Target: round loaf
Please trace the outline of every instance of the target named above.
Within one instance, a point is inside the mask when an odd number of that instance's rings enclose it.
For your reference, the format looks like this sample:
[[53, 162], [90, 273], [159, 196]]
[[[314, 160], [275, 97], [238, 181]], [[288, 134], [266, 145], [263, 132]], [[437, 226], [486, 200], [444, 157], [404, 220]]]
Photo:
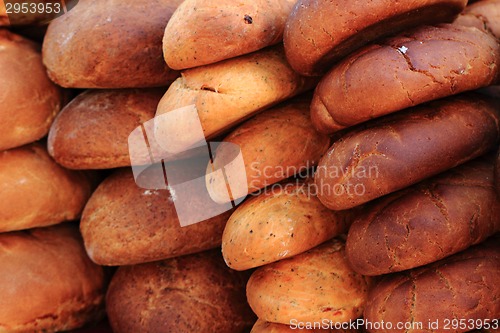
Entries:
[[78, 218], [93, 189], [93, 185], [90, 178], [85, 173], [67, 170], [60, 166], [51, 159], [44, 147], [37, 143], [6, 151], [0, 152], [0, 232], [19, 230], [51, 225]]
[[425, 26], [379, 43], [365, 47], [336, 65], [321, 81], [317, 87], [311, 105], [311, 116], [315, 127], [322, 132], [329, 133], [384, 115], [429, 101], [490, 85], [499, 79], [500, 45], [495, 37], [490, 34], [472, 27], [456, 25], [440, 25], [438, 26]]
[[491, 32], [495, 37], [500, 38], [500, 0], [482, 0], [466, 7], [464, 11], [459, 15], [455, 21], [455, 23], [467, 26], [473, 26], [479, 29]]
[[286, 60], [282, 46], [275, 46], [246, 55], [212, 64], [186, 70], [181, 75], [169, 88], [158, 105], [155, 121], [155, 135], [158, 142], [171, 142], [165, 149], [175, 153], [183, 151], [199, 141], [198, 135], [190, 121], [191, 117], [176, 117], [178, 108], [188, 107], [197, 112], [205, 138], [212, 138], [255, 114], [283, 101], [313, 88], [317, 82], [317, 79], [303, 77], [294, 72]]
[[350, 223], [349, 214], [342, 212], [335, 212], [328, 209], [318, 200], [310, 185], [290, 182], [278, 184], [270, 188], [259, 195], [252, 196], [236, 209], [227, 222], [222, 239], [222, 252], [227, 265], [233, 269], [244, 270], [260, 266], [296, 255], [306, 251], [346, 231]]
[[[437, 333], [452, 332], [459, 333], [479, 328], [477, 324], [488, 322], [492, 325], [492, 320], [497, 319], [500, 312], [500, 284], [498, 272], [500, 271], [500, 249], [498, 245], [499, 238], [489, 241], [430, 265], [417, 269], [385, 276], [371, 289], [364, 313], [365, 320], [374, 323], [384, 322], [393, 324], [392, 332], [410, 333], [433, 332]], [[422, 327], [413, 326], [406, 330], [396, 328], [397, 322], [410, 323], [422, 323]], [[388, 332], [373, 325], [371, 328], [366, 327], [368, 332]], [[453, 323], [453, 318], [458, 321]]]
[[349, 266], [346, 259], [344, 244], [336, 239], [297, 256], [264, 266], [256, 270], [249, 279], [247, 286], [247, 298], [251, 307], [260, 319], [271, 322], [290, 325], [293, 320], [304, 322], [320, 322], [324, 320], [330, 320], [334, 322], [343, 322], [356, 319], [361, 315], [367, 298], [370, 279], [354, 272]]
[[216, 333], [242, 333], [254, 323], [255, 319], [245, 299], [245, 290], [246, 276], [231, 270], [225, 265], [218, 249], [208, 252], [140, 265], [120, 267], [112, 280], [106, 298], [107, 313], [114, 333], [138, 333], [193, 332]]
[[43, 61], [52, 80], [63, 87], [82, 88], [130, 88], [164, 86], [171, 82], [177, 77], [177, 73], [168, 68], [163, 58], [161, 43], [166, 23], [182, 0], [124, 0], [118, 4], [112, 0], [80, 0], [74, 9], [50, 23], [43, 44]]
[[[174, 204], [175, 199], [168, 189], [155, 189], [155, 185], [166, 184], [163, 175], [162, 165], [149, 168], [141, 177], [142, 181], [152, 184], [149, 190], [141, 188], [135, 183], [131, 170], [125, 169], [117, 171], [101, 183], [88, 202], [83, 212], [80, 226], [86, 249], [88, 254], [93, 261], [99, 264], [112, 266], [125, 265], [154, 261], [202, 251], [220, 246], [224, 227], [231, 212], [225, 213], [199, 223], [182, 227], [178, 218]], [[203, 206], [194, 200], [190, 204], [195, 209], [203, 211]]]
[[[310, 98], [300, 97], [257, 115], [241, 125], [224, 138], [223, 142], [231, 143], [239, 147], [244, 161], [247, 183], [242, 186], [234, 186], [235, 182], [229, 174], [227, 179], [233, 184], [233, 188], [248, 188], [248, 193], [253, 192], [297, 174], [303, 173], [317, 164], [330, 145], [330, 137], [314, 130], [310, 118], [309, 112]], [[226, 181], [213, 179], [222, 175], [210, 172], [210, 177], [207, 177], [206, 184], [212, 197], [216, 202], [223, 201], [227, 196]], [[234, 147], [223, 144], [217, 148], [213, 162], [209, 167], [216, 169], [222, 168], [234, 158]], [[233, 190], [231, 194], [235, 198], [243, 197], [246, 193], [238, 193]]]
[[50, 129], [48, 141], [48, 150], [51, 156], [60, 164], [71, 169], [106, 169], [127, 166], [131, 164], [129, 153], [128, 139], [133, 130], [153, 118], [155, 114], [157, 105], [163, 94], [165, 89], [131, 89], [109, 90], [89, 90], [79, 95], [61, 111]]
[[246, 0], [235, 2], [231, 0], [185, 0], [178, 8], [168, 22], [163, 40], [164, 56], [167, 63], [172, 69], [185, 69], [213, 63], [255, 51], [282, 41], [285, 22], [296, 0]]
[[467, 5], [467, 0], [423, 0], [401, 1], [379, 0], [365, 1], [361, 0], [341, 1], [299, 0], [296, 4], [286, 23], [284, 35], [284, 41], [287, 58], [293, 68], [303, 75], [320, 75], [328, 70], [331, 65], [365, 44], [386, 35], [391, 35], [418, 25], [439, 23], [452, 21], [463, 9]]
[[347, 257], [352, 268], [360, 274], [369, 275], [378, 275], [405, 270], [431, 263], [468, 248], [483, 241], [500, 230], [500, 202], [494, 190], [493, 163], [482, 160], [475, 160], [412, 187], [384, 197], [365, 206], [364, 212], [359, 214], [350, 228], [346, 244]]
[[1, 120], [0, 125], [0, 150], [14, 148], [38, 140], [46, 135], [54, 118], [60, 110], [62, 103], [62, 97], [60, 89], [50, 81], [44, 68], [38, 46], [34, 43], [20, 36], [0, 28], [0, 76], [0, 116]]
[[0, 275], [0, 332], [56, 332], [69, 330], [83, 326], [86, 322], [95, 321], [104, 315], [104, 293], [107, 280], [102, 268], [92, 263], [86, 255], [77, 226], [66, 224], [53, 227], [34, 229], [26, 231], [0, 234], [0, 264], [4, 273]]
[[500, 136], [498, 109], [494, 103], [478, 94], [469, 94], [436, 101], [374, 121], [349, 132], [335, 142], [319, 163], [315, 178], [318, 189], [318, 198], [330, 209], [341, 210], [351, 208], [390, 193], [404, 188], [475, 158], [496, 147]]

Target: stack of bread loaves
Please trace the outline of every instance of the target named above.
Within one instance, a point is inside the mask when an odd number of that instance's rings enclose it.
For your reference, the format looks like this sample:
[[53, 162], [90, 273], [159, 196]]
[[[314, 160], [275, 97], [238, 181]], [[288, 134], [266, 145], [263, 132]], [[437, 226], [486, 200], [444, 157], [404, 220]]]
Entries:
[[[0, 104], [0, 245], [0, 262], [7, 266], [0, 280], [0, 332], [52, 332], [69, 330], [101, 320], [105, 310], [113, 333], [371, 332], [456, 332], [500, 329], [500, 103], [497, 86], [500, 82], [500, 0], [429, 0], [399, 1], [377, 0], [121, 0], [60, 1], [66, 13], [50, 21], [41, 13], [13, 18], [5, 13], [10, 1], [0, 2]], [[19, 24], [43, 35], [42, 47], [20, 35]], [[107, 269], [101, 266], [119, 266], [107, 287]], [[54, 226], [60, 222], [80, 220], [79, 229], [72, 222]], [[205, 142], [221, 138], [218, 145]], [[36, 0], [38, 6], [52, 1]]]
[[104, 295], [107, 278], [104, 270], [90, 260], [86, 254], [78, 228], [74, 223], [60, 223], [78, 218], [95, 185], [95, 175], [84, 172], [67, 170], [56, 163], [49, 155], [45, 147], [45, 141], [40, 141], [48, 132], [51, 124], [65, 101], [66, 92], [50, 81], [43, 66], [40, 45], [8, 30], [7, 23], [0, 14], [0, 115], [2, 120], [0, 124], [0, 216], [0, 264], [2, 268], [0, 279], [0, 332], [47, 332], [73, 329], [103, 317], [104, 311]]

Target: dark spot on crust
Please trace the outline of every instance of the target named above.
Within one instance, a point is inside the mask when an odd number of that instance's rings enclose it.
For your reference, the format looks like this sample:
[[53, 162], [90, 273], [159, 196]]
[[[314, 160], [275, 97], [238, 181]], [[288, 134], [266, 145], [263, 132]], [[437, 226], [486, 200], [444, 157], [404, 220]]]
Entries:
[[244, 18], [245, 23], [248, 24], [252, 24], [253, 22], [253, 20], [251, 16], [247, 15], [245, 15]]

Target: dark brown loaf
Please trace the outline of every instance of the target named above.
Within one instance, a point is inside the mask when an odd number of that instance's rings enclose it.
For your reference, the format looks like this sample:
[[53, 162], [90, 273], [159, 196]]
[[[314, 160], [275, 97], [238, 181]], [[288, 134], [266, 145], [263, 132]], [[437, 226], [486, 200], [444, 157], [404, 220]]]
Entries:
[[404, 270], [424, 265], [441, 259], [479, 243], [500, 230], [500, 202], [494, 190], [493, 175], [493, 163], [483, 160], [475, 160], [451, 170], [430, 180], [382, 198], [364, 207], [364, 212], [359, 214], [349, 230], [346, 245], [346, 253], [352, 268], [359, 273], [366, 275], [380, 275]]
[[163, 86], [173, 81], [179, 75], [167, 67], [163, 59], [161, 42], [168, 19], [182, 0], [128, 0], [120, 1], [119, 6], [114, 0], [79, 0], [78, 5], [68, 13], [51, 22], [43, 43], [43, 61], [52, 80], [61, 86], [76, 88], [130, 88]]
[[[48, 149], [50, 154], [59, 164], [72, 169], [102, 169], [126, 166], [131, 164], [129, 153], [128, 139], [133, 130], [137, 127], [153, 118], [159, 101], [166, 89], [159, 88], [156, 89], [89, 90], [79, 95], [63, 109], [54, 122], [50, 130], [48, 142]], [[148, 156], [144, 156], [144, 162], [147, 163]]]
[[46, 150], [41, 144], [36, 143], [22, 147], [0, 152], [0, 232], [19, 230], [51, 225], [78, 218], [93, 189], [92, 180], [83, 172], [64, 169], [51, 159]]
[[0, 150], [18, 147], [35, 141], [46, 135], [52, 122], [62, 105], [62, 97], [60, 89], [49, 80], [43, 65], [38, 45], [18, 35], [12, 33], [4, 29], [0, 29], [0, 116], [1, 120], [0, 125]]
[[311, 117], [316, 128], [322, 132], [329, 133], [384, 115], [429, 101], [466, 91], [475, 89], [495, 83], [499, 79], [500, 45], [495, 37], [476, 28], [456, 25], [440, 25], [435, 27], [424, 26], [410, 32], [405, 32], [398, 36], [364, 48], [340, 62], [324, 77], [316, 88], [311, 108]]
[[337, 210], [347, 209], [361, 204], [416, 183], [481, 155], [495, 147], [499, 138], [499, 114], [495, 104], [480, 96], [472, 94], [453, 97], [433, 102], [369, 123], [365, 128], [360, 128], [349, 132], [333, 144], [329, 151], [320, 161], [315, 178], [318, 189], [318, 197], [327, 207]]
[[304, 75], [319, 75], [326, 72], [332, 64], [367, 43], [386, 35], [391, 35], [418, 25], [439, 23], [452, 21], [458, 13], [462, 11], [468, 1], [463, 0], [425, 0], [403, 1], [377, 0], [365, 1], [361, 0], [339, 1], [299, 0], [296, 4], [287, 21], [284, 36], [284, 41], [287, 57], [293, 68]]
[[245, 290], [246, 276], [231, 270], [225, 266], [218, 249], [207, 252], [141, 265], [121, 267], [113, 278], [108, 291], [106, 300], [108, 316], [114, 333], [154, 333], [177, 332], [231, 333], [241, 333], [252, 325], [255, 319], [245, 299]]
[[[307, 169], [317, 165], [322, 155], [327, 151], [330, 144], [330, 137], [314, 130], [309, 115], [310, 97], [301, 96], [255, 116], [238, 127], [224, 138], [224, 142], [231, 143], [239, 147], [244, 161], [247, 181], [246, 186], [241, 186], [242, 189], [248, 188], [248, 193], [254, 192], [299, 173], [307, 173]], [[211, 173], [207, 180], [206, 185], [215, 201], [223, 201], [227, 194], [226, 180], [214, 181], [220, 174]], [[222, 144], [216, 151], [212, 167], [218, 169], [231, 162], [234, 157], [234, 146], [229, 146]], [[233, 190], [231, 194], [235, 199], [247, 194]], [[227, 174], [227, 180], [232, 182], [231, 175]], [[239, 186], [231, 186], [235, 189]]]
[[[224, 227], [231, 211], [199, 223], [181, 228], [174, 204], [175, 199], [169, 190], [163, 189], [155, 189], [154, 185], [164, 185], [163, 172], [161, 165], [150, 168], [141, 176], [142, 180], [152, 184], [151, 189], [140, 188], [135, 182], [131, 171], [124, 169], [117, 171], [103, 182], [94, 193], [87, 204], [83, 213], [80, 226], [87, 252], [93, 261], [99, 264], [112, 266], [136, 264], [169, 258], [202, 251], [220, 246]], [[193, 214], [204, 209], [194, 198], [190, 204], [193, 209]]]
[[282, 41], [283, 32], [286, 20], [296, 0], [245, 0], [236, 2], [232, 0], [185, 0], [175, 12], [166, 27], [163, 42], [165, 60], [170, 67], [176, 69], [185, 69], [213, 63], [255, 51]]
[[[498, 273], [500, 269], [500, 250], [497, 237], [489, 241], [430, 265], [417, 269], [385, 276], [380, 282], [371, 289], [364, 313], [365, 319], [373, 323], [389, 322], [394, 325], [390, 332], [412, 333], [431, 332], [439, 333], [450, 332], [465, 332], [479, 327], [470, 324], [476, 321], [483, 323], [489, 322], [491, 327], [492, 319], [497, 319], [500, 312], [500, 282]], [[410, 323], [423, 323], [422, 329], [415, 326], [407, 330], [403, 329], [396, 329], [397, 322]], [[465, 322], [465, 327], [455, 329], [450, 323], [455, 318], [459, 327], [461, 322]], [[367, 330], [373, 333], [388, 331], [374, 328]], [[437, 327], [429, 327], [429, 323], [438, 321]], [[447, 320], [449, 325], [445, 326]]]
[[21, 232], [4, 233], [0, 234], [0, 263], [3, 274], [0, 274], [0, 332], [37, 332], [42, 333], [65, 331], [77, 328], [87, 323], [99, 320], [104, 314], [104, 294], [107, 280], [102, 268], [92, 263], [86, 255], [77, 226], [65, 224], [59, 226], [35, 229]]
[[466, 7], [464, 11], [459, 15], [455, 21], [455, 23], [468, 26], [473, 26], [479, 29], [491, 32], [495, 37], [500, 38], [500, 0], [482, 0]]

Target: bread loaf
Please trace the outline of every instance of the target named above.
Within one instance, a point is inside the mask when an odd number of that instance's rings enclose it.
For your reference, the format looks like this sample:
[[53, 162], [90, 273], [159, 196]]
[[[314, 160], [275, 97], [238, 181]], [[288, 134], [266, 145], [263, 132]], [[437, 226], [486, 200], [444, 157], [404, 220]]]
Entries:
[[118, 3], [112, 0], [80, 0], [73, 10], [51, 22], [43, 43], [43, 61], [52, 80], [63, 87], [82, 88], [131, 88], [165, 86], [174, 80], [178, 74], [167, 67], [163, 58], [161, 42], [168, 19], [182, 0], [125, 0]]
[[251, 327], [255, 319], [245, 300], [245, 290], [246, 276], [231, 270], [224, 264], [218, 249], [212, 251], [146, 264], [120, 267], [113, 278], [108, 291], [106, 301], [107, 312], [114, 333], [138, 333], [193, 332], [216, 333], [243, 333], [246, 328]]
[[19, 230], [51, 225], [78, 218], [93, 189], [91, 178], [85, 173], [67, 170], [55, 163], [42, 145], [37, 143], [18, 148], [0, 152], [0, 232]]
[[[243, 186], [232, 186], [236, 189], [247, 189], [249, 194], [296, 174], [307, 173], [307, 169], [317, 165], [322, 155], [327, 151], [330, 144], [330, 138], [314, 130], [309, 113], [310, 97], [299, 97], [255, 116], [238, 127], [224, 138], [224, 142], [239, 146], [244, 161], [247, 181]], [[213, 179], [223, 175], [215, 173], [210, 173], [206, 180], [206, 185], [215, 201], [223, 201], [227, 196], [226, 180], [222, 179]], [[234, 159], [234, 146], [222, 144], [215, 151], [213, 163], [209, 167], [216, 169], [222, 168]], [[238, 193], [234, 189], [231, 194], [235, 198], [242, 197], [248, 193]], [[232, 174], [225, 174], [229, 183], [234, 184], [237, 180], [232, 178]]]
[[318, 189], [318, 197], [327, 207], [337, 210], [347, 209], [409, 186], [481, 155], [494, 148], [499, 140], [499, 114], [495, 104], [480, 95], [473, 94], [454, 97], [437, 101], [386, 117], [349, 132], [333, 144], [329, 151], [319, 163], [315, 178]]
[[455, 21], [455, 23], [467, 26], [473, 26], [479, 29], [491, 32], [496, 38], [500, 38], [500, 0], [482, 0], [478, 2], [467, 6], [463, 12], [459, 15]]
[[247, 0], [235, 2], [231, 0], [218, 1], [210, 0], [185, 0], [174, 13], [167, 25], [163, 40], [165, 60], [170, 67], [179, 70], [213, 63], [256, 51], [265, 47], [276, 44], [282, 41], [285, 22], [296, 0]]
[[[365, 320], [375, 323], [383, 321], [393, 325], [391, 332], [419, 333], [424, 332], [463, 332], [472, 330], [489, 321], [490, 328], [493, 320], [497, 319], [500, 312], [500, 286], [498, 273], [500, 269], [500, 253], [497, 238], [487, 243], [478, 245], [467, 250], [430, 265], [417, 269], [385, 276], [371, 289], [364, 313]], [[422, 323], [421, 327], [413, 325], [407, 329], [396, 328], [396, 322], [411, 323]], [[387, 332], [374, 326], [365, 328], [370, 332]]]
[[[90, 199], [83, 212], [80, 226], [87, 252], [91, 259], [98, 264], [114, 266], [121, 265], [128, 265], [159, 260], [202, 251], [220, 246], [224, 226], [231, 212], [228, 212], [199, 223], [183, 227], [181, 225], [174, 204], [175, 196], [168, 190], [154, 187], [165, 183], [162, 167], [158, 165], [146, 170], [141, 176], [142, 181], [152, 184], [150, 189], [140, 188], [135, 182], [131, 170], [123, 169], [115, 172], [100, 185]], [[193, 214], [201, 213], [204, 209], [202, 203], [196, 201], [194, 196], [190, 204], [193, 209]]]
[[284, 35], [284, 41], [287, 58], [293, 68], [304, 75], [320, 75], [326, 72], [332, 64], [346, 56], [358, 48], [382, 36], [391, 35], [418, 25], [439, 23], [452, 21], [463, 9], [468, 2], [464, 0], [428, 0], [395, 2], [387, 0], [363, 1], [359, 0], [347, 1], [337, 1], [298, 0], [286, 23]]
[[182, 72], [182, 76], [172, 84], [159, 103], [155, 120], [155, 132], [158, 142], [169, 142], [169, 146], [164, 148], [169, 151], [176, 152], [183, 151], [198, 141], [197, 133], [193, 129], [193, 125], [184, 116], [176, 117], [177, 112], [171, 113], [183, 107], [192, 106], [198, 114], [205, 137], [212, 138], [254, 114], [282, 101], [313, 88], [317, 80], [303, 77], [294, 72], [286, 62], [282, 46], [276, 46], [270, 48], [214, 64], [186, 70]]
[[233, 269], [242, 270], [253, 268], [302, 253], [328, 240], [345, 232], [350, 224], [351, 214], [347, 212], [334, 212], [323, 206], [309, 184], [289, 182], [278, 184], [264, 191], [258, 195], [252, 196], [236, 209], [229, 219], [225, 227], [222, 240], [222, 252], [227, 265]]
[[384, 197], [365, 206], [364, 211], [357, 216], [349, 231], [346, 244], [347, 257], [352, 268], [359, 273], [366, 275], [379, 275], [408, 269], [424, 265], [439, 260], [483, 241], [500, 230], [500, 201], [495, 194], [493, 178], [493, 163], [483, 160], [475, 160], [414, 186]]
[[[103, 169], [129, 166], [131, 162], [129, 151], [128, 139], [133, 130], [153, 118], [159, 101], [165, 90], [160, 88], [157, 89], [89, 90], [79, 95], [63, 109], [54, 122], [50, 130], [48, 141], [48, 150], [51, 155], [59, 164], [72, 169]], [[149, 155], [142, 157], [144, 164], [148, 163]], [[153, 140], [148, 141], [153, 144]]]
[[490, 85], [499, 79], [500, 45], [497, 39], [490, 34], [472, 27], [448, 24], [436, 26], [425, 26], [366, 47], [351, 55], [333, 67], [317, 86], [311, 106], [311, 117], [316, 128], [322, 132], [329, 133], [384, 115], [429, 101]]
[[0, 125], [0, 150], [8, 149], [21, 146], [38, 140], [46, 135], [52, 122], [62, 105], [62, 97], [60, 89], [49, 80], [42, 62], [39, 46], [28, 40], [5, 29], [0, 29], [0, 76], [0, 116], [1, 120]]
[[92, 263], [86, 255], [76, 226], [67, 224], [59, 226], [35, 229], [21, 232], [0, 233], [0, 264], [4, 273], [0, 275], [0, 332], [54, 332], [65, 331], [80, 327], [89, 322], [99, 320], [104, 314], [104, 294], [107, 280], [102, 268]]
[[333, 240], [302, 254], [261, 267], [253, 273], [247, 285], [247, 298], [250, 305], [259, 318], [266, 321], [290, 325], [292, 320], [304, 322], [320, 322], [325, 319], [334, 322], [342, 322], [356, 319], [361, 315], [366, 301], [370, 279], [354, 272], [349, 266], [345, 257], [344, 243]]

